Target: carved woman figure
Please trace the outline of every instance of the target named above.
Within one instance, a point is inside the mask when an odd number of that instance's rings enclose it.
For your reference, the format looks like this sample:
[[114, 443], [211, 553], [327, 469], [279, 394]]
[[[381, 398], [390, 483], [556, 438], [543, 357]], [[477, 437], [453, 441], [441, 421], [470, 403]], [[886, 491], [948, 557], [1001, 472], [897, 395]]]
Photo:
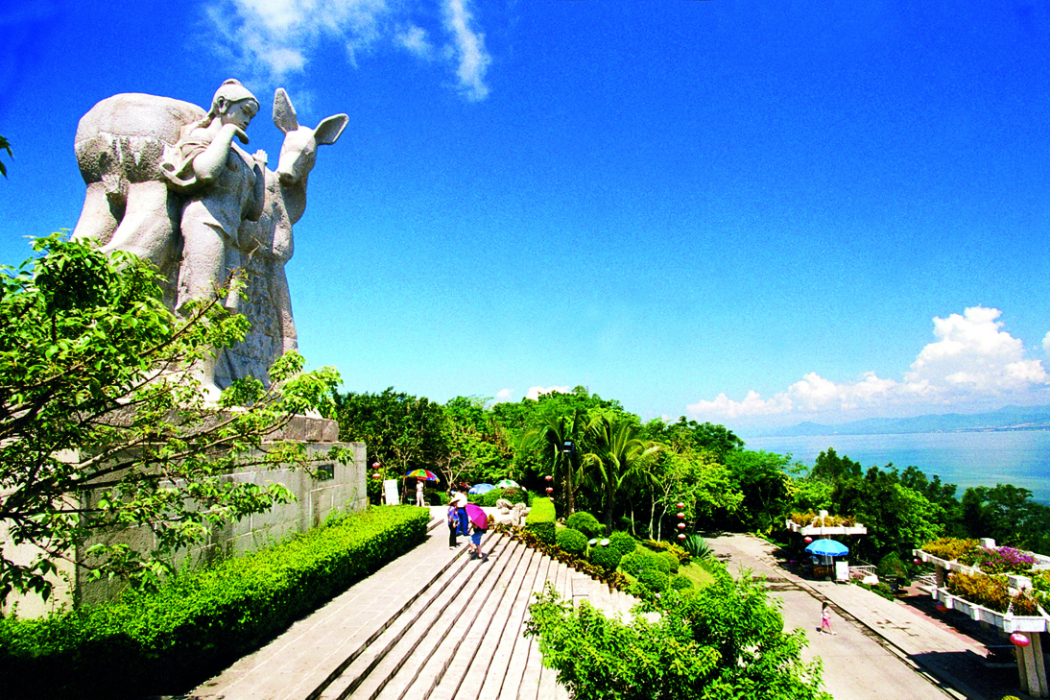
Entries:
[[[264, 169], [268, 158], [263, 150], [250, 155], [233, 142], [234, 137], [246, 144], [248, 140], [245, 130], [259, 109], [259, 102], [238, 80], [229, 79], [220, 86], [204, 119], [182, 127], [179, 142], [160, 165], [170, 188], [187, 196], [181, 215], [181, 231], [183, 238], [183, 252], [178, 284], [177, 311], [188, 301], [211, 297], [217, 285], [225, 283], [229, 270], [240, 267], [237, 243], [237, 232], [243, 220], [257, 221], [262, 213], [265, 191]], [[235, 305], [234, 296], [227, 307]]]

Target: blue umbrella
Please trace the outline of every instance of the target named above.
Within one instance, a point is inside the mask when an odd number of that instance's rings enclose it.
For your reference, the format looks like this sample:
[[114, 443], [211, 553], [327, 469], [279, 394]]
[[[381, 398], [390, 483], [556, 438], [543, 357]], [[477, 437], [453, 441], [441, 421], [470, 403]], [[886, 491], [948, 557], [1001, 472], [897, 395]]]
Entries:
[[468, 492], [470, 494], [483, 494], [496, 488], [493, 484], [481, 483], [482, 484], [477, 484], [470, 488]]
[[834, 557], [848, 554], [849, 550], [845, 545], [837, 541], [829, 539], [820, 539], [813, 542], [805, 548], [807, 552], [820, 556]]

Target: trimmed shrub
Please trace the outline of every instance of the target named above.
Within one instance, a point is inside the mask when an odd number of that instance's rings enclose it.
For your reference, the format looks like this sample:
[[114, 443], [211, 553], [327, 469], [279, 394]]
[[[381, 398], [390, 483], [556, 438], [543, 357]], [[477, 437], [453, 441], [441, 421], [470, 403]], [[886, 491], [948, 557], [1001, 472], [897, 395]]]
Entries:
[[691, 559], [690, 553], [682, 547], [670, 542], [659, 540], [654, 540], [648, 539], [643, 542], [644, 546], [656, 552], [671, 552], [679, 559], [680, 564], [688, 564]]
[[641, 572], [638, 578], [638, 582], [650, 590], [655, 593], [660, 593], [667, 589], [669, 582], [669, 578], [667, 574], [661, 571], [653, 569], [648, 569]]
[[588, 543], [587, 537], [580, 531], [570, 528], [566, 528], [556, 533], [556, 545], [569, 553], [579, 556], [583, 556], [587, 551]]
[[526, 518], [525, 528], [534, 533], [544, 542], [550, 546], [556, 543], [556, 512], [554, 503], [548, 498], [536, 498]]
[[605, 528], [593, 515], [585, 511], [578, 511], [570, 515], [566, 520], [566, 526], [581, 532], [589, 539], [603, 537], [605, 533]]
[[246, 653], [266, 643], [296, 620], [426, 539], [429, 512], [412, 506], [373, 508], [362, 513], [330, 519], [327, 523], [278, 545], [240, 558], [225, 560], [211, 568], [165, 580], [156, 592], [128, 591], [118, 600], [38, 620], [0, 619], [0, 684], [4, 697], [49, 697], [108, 698], [179, 694], [207, 679]]
[[693, 582], [689, 577], [680, 574], [674, 577], [670, 580], [669, 587], [673, 590], [680, 591], [690, 589], [693, 587]]
[[668, 575], [670, 569], [670, 565], [667, 559], [653, 552], [643, 548], [639, 548], [621, 559], [620, 566], [622, 570], [637, 578], [646, 570], [658, 570]]
[[907, 578], [907, 570], [899, 555], [895, 552], [890, 552], [881, 559], [877, 566], [877, 573], [880, 578]]
[[589, 558], [592, 563], [607, 570], [615, 570], [620, 563], [622, 557], [620, 551], [611, 545], [604, 547], [600, 546], [592, 548], [590, 552]]
[[618, 531], [611, 534], [610, 539], [610, 547], [618, 550], [621, 556], [626, 556], [637, 549], [638, 542], [634, 537], [627, 532]]
[[676, 555], [669, 551], [667, 551], [658, 553], [658, 555], [666, 559], [669, 565], [669, 569], [667, 573], [672, 574], [677, 574], [679, 570], [679, 560]]

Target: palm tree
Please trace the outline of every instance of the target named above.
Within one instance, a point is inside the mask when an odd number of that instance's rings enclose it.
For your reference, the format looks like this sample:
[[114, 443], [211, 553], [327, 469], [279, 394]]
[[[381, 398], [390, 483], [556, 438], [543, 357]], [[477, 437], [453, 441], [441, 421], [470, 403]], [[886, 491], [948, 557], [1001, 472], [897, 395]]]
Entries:
[[[534, 433], [544, 444], [544, 453], [550, 461], [552, 473], [556, 481], [561, 477], [566, 507], [566, 517], [575, 511], [575, 494], [580, 485], [581, 459], [577, 447], [588, 422], [586, 409], [577, 407], [567, 414], [551, 414], [544, 417], [540, 428]], [[569, 444], [573, 445], [572, 449], [566, 449]]]
[[605, 411], [595, 414], [588, 425], [587, 432], [594, 445], [594, 450], [584, 455], [583, 462], [585, 466], [593, 466], [604, 495], [604, 522], [607, 532], [611, 532], [616, 498], [626, 480], [638, 471], [646, 469], [657, 457], [662, 447], [659, 443], [641, 439], [642, 428], [632, 416]]

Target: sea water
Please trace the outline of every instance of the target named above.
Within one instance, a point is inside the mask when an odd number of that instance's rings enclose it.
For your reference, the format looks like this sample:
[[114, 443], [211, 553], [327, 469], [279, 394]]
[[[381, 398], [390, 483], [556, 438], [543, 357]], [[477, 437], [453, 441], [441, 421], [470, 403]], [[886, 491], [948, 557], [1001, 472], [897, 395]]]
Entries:
[[752, 438], [745, 440], [747, 449], [792, 455], [793, 460], [812, 467], [821, 452], [833, 447], [839, 456], [847, 456], [864, 467], [892, 465], [902, 471], [906, 466], [916, 466], [929, 477], [936, 475], [944, 482], [958, 485], [957, 498], [969, 487], [1010, 484], [1032, 490], [1034, 500], [1050, 505], [1050, 431], [992, 431], [982, 432], [927, 433], [880, 435], [844, 435]]

